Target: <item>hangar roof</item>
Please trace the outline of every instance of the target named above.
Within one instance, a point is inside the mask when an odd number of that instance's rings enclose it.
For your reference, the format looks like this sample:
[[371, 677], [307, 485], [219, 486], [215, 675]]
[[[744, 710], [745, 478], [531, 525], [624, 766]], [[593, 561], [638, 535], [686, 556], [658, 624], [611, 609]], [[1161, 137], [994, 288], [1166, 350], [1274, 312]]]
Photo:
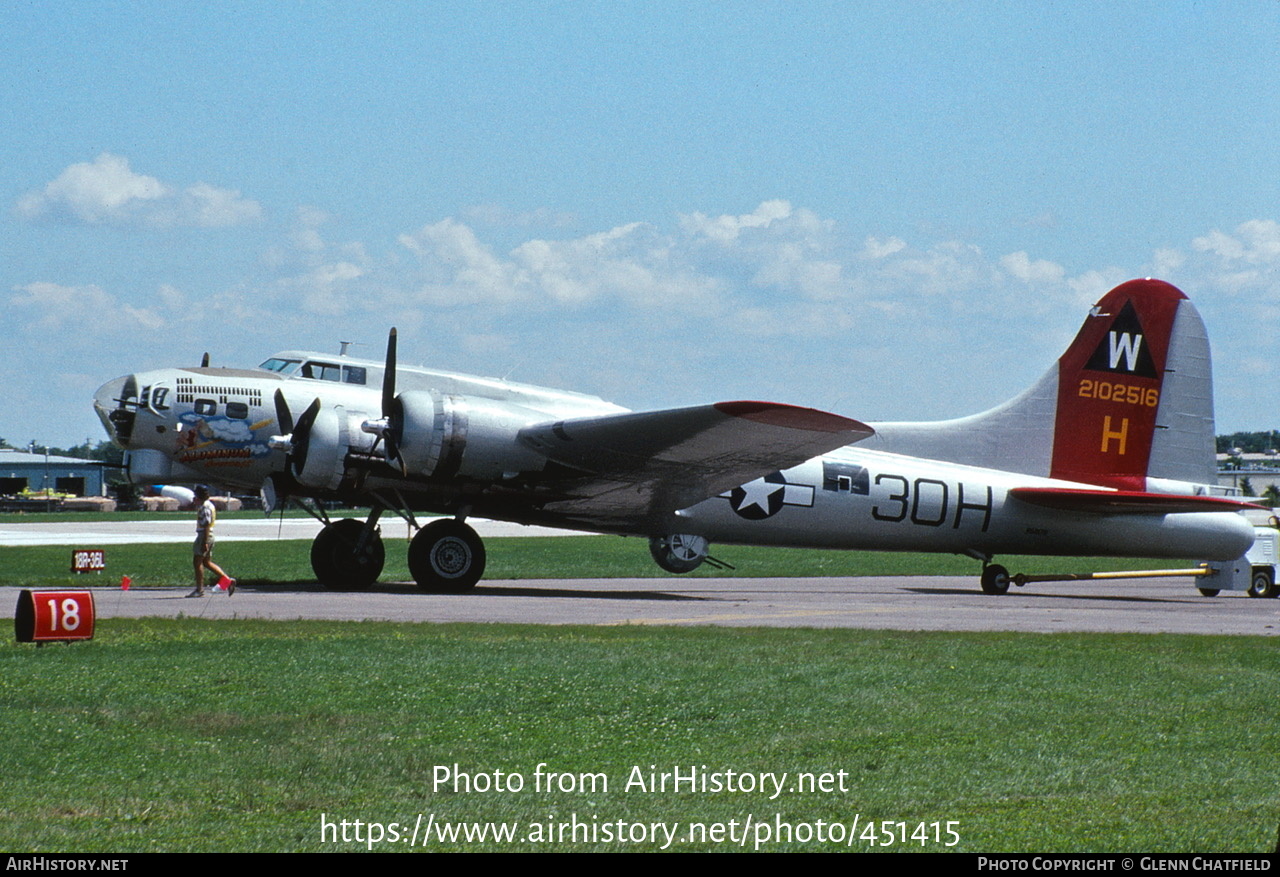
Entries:
[[[20, 466], [31, 465], [45, 465], [46, 457], [43, 453], [30, 453], [21, 449], [0, 449], [0, 466], [6, 467], [16, 465]], [[93, 466], [102, 465], [99, 461], [55, 455], [51, 455], [46, 458], [49, 464], [63, 466]]]

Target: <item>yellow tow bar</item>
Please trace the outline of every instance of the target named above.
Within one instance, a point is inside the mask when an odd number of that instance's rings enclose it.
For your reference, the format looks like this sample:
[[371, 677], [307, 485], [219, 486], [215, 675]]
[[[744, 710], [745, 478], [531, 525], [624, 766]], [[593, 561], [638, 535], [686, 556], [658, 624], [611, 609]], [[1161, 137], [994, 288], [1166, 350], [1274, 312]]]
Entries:
[[1032, 582], [1074, 581], [1164, 577], [1207, 577], [1217, 574], [1207, 564], [1203, 564], [1193, 569], [1149, 570], [1101, 572], [1078, 574], [1059, 574], [1031, 575], [1020, 573], [1010, 577], [1010, 581], [1019, 587]]

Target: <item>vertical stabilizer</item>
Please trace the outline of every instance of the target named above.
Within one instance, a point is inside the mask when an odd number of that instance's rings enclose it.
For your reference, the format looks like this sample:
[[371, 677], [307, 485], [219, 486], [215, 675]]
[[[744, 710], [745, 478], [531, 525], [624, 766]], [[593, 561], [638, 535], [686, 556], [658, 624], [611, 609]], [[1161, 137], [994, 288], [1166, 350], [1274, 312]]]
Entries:
[[877, 436], [864, 445], [887, 451], [1092, 484], [1136, 490], [1160, 489], [1146, 482], [1150, 478], [1212, 484], [1215, 476], [1211, 369], [1207, 334], [1197, 311], [1182, 292], [1161, 280], [1130, 280], [1107, 293], [1090, 312], [1073, 342], [1055, 365], [1030, 390], [987, 412], [956, 420], [926, 423], [873, 423]]

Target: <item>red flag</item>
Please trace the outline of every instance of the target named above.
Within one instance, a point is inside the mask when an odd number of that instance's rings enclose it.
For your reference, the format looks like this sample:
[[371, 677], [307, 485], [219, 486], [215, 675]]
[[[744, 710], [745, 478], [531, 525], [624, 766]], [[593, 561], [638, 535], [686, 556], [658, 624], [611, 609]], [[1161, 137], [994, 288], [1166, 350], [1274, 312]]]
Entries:
[[126, 591], [130, 589], [131, 583], [131, 578], [126, 575], [121, 577], [121, 589]]

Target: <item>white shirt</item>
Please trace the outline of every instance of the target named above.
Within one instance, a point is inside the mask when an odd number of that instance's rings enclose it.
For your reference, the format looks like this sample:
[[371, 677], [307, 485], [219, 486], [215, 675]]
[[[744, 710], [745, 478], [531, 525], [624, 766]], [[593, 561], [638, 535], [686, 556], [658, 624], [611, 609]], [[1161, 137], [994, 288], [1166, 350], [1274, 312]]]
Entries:
[[203, 536], [212, 529], [216, 521], [216, 510], [211, 500], [206, 499], [199, 509], [197, 519], [197, 536]]

